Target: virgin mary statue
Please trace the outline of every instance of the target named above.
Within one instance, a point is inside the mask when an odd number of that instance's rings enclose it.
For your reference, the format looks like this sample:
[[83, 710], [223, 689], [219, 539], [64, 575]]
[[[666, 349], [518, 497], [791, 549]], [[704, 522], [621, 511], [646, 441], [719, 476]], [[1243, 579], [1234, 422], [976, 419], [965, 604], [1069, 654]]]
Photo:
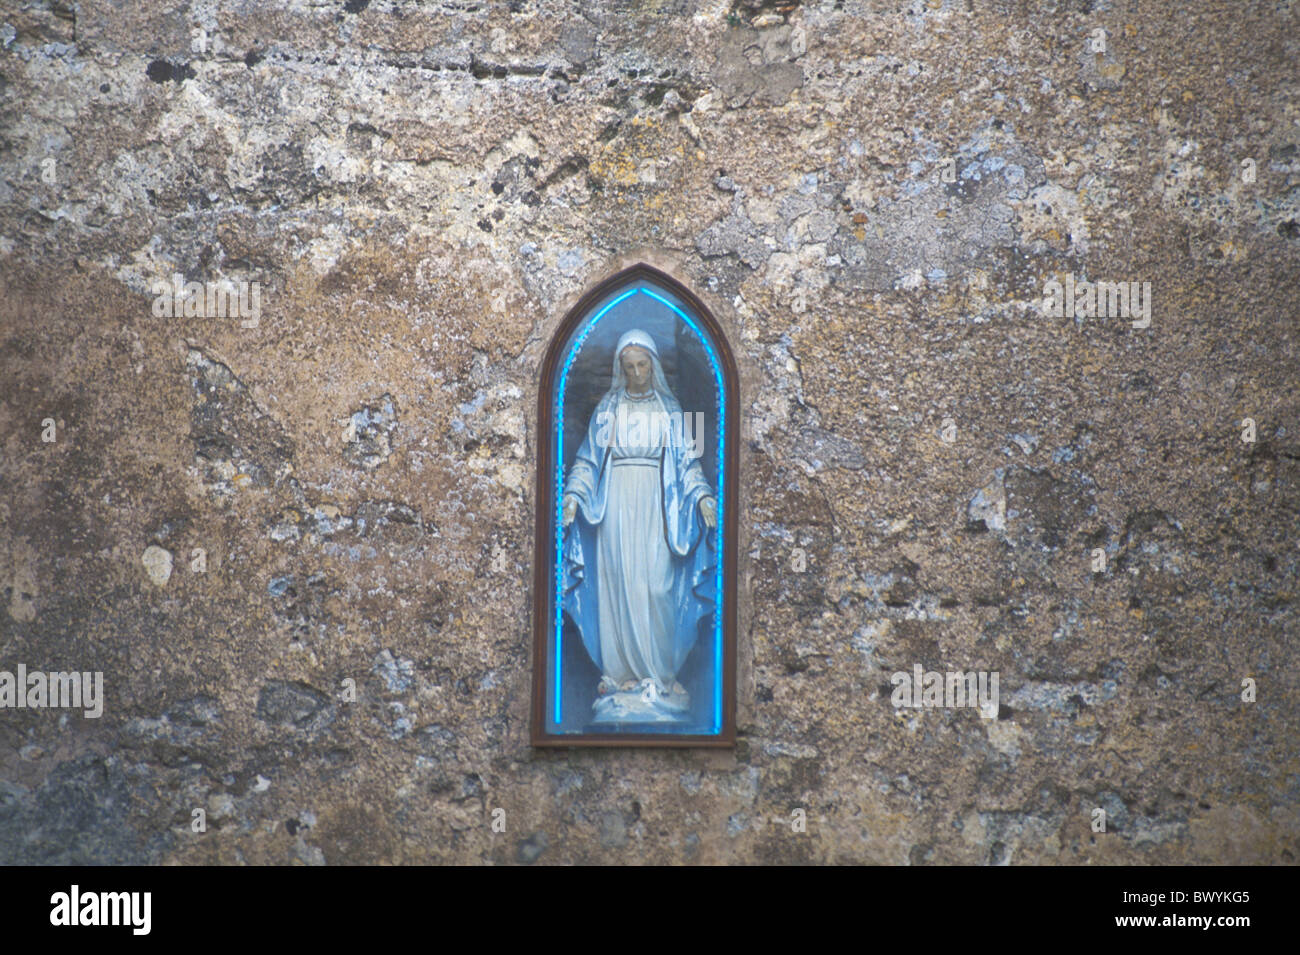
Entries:
[[563, 608], [580, 631], [584, 647], [602, 673], [594, 708], [596, 722], [669, 722], [685, 718], [689, 705], [688, 692], [676, 679], [697, 637], [699, 621], [713, 611], [716, 599], [714, 590], [716, 498], [699, 464], [699, 440], [689, 441], [687, 419], [665, 379], [654, 339], [638, 328], [622, 335], [615, 348], [610, 389], [598, 402], [565, 483], [562, 507], [564, 575]]

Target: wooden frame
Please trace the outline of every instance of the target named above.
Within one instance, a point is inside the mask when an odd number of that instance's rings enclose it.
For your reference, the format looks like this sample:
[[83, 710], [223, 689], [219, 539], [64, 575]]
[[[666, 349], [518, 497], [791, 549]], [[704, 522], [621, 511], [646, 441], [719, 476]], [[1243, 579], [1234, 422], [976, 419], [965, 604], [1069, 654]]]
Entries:
[[[738, 369], [723, 329], [712, 313], [692, 291], [669, 274], [641, 262], [606, 278], [588, 291], [573, 306], [555, 330], [544, 354], [539, 386], [535, 510], [531, 740], [534, 747], [660, 747], [733, 748], [736, 742], [738, 537], [740, 406]], [[548, 732], [546, 718], [547, 682], [551, 659], [550, 627], [553, 614], [552, 521], [556, 506], [552, 476], [554, 471], [554, 395], [561, 354], [572, 332], [606, 295], [642, 279], [667, 289], [684, 303], [714, 341], [724, 386], [725, 459], [717, 463], [725, 469], [719, 559], [723, 562], [721, 591], [715, 604], [715, 612], [722, 612], [722, 716], [720, 733], [713, 735], [620, 732], [572, 734]]]

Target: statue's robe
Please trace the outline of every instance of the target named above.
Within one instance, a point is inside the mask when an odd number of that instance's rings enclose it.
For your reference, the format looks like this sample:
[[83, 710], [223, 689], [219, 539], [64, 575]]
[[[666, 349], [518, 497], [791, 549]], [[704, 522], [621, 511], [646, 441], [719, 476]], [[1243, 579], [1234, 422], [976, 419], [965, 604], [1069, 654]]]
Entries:
[[617, 425], [620, 402], [626, 411], [664, 412], [668, 422], [683, 422], [680, 407], [671, 394], [656, 390], [649, 399], [632, 399], [617, 388], [600, 399], [563, 489], [578, 500], [578, 514], [563, 535], [563, 609], [578, 629], [587, 652], [604, 675], [618, 682], [651, 678], [669, 688], [696, 641], [700, 620], [712, 613], [716, 604], [716, 534], [709, 533], [698, 512], [699, 501], [715, 495], [678, 426], [648, 436], [629, 427], [623, 435]]

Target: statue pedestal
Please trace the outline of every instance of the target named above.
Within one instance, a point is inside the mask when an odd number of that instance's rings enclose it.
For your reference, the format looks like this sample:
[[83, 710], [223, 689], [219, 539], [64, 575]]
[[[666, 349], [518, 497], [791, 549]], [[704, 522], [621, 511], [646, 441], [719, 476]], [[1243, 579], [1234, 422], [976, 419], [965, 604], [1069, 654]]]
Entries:
[[599, 696], [593, 704], [594, 723], [600, 724], [621, 723], [673, 723], [689, 721], [689, 694], [685, 692], [663, 692], [650, 680], [645, 680], [634, 689], [616, 691]]

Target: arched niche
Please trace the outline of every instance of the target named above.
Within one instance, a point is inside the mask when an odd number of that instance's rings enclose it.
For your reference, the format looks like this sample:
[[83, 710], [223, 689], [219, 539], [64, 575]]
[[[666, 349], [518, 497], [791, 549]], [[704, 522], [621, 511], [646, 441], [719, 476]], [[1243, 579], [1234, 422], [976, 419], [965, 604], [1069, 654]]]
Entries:
[[589, 290], [565, 316], [545, 353], [539, 386], [532, 732], [533, 745], [731, 746], [735, 739], [738, 382], [734, 360], [717, 319], [689, 289], [659, 269], [641, 264], [618, 273]]

